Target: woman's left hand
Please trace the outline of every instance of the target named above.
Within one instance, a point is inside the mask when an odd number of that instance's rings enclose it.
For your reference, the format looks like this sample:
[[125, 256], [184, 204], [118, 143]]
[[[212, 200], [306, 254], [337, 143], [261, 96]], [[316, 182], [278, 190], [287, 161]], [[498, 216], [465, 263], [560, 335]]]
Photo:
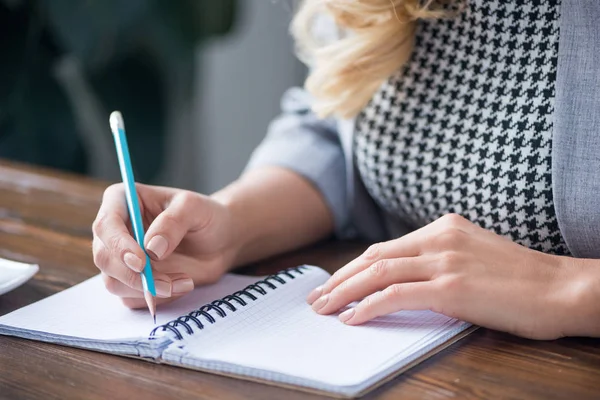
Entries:
[[323, 286], [316, 289], [306, 299], [319, 314], [332, 314], [355, 301], [361, 302], [339, 315], [340, 320], [351, 325], [360, 324], [382, 315], [402, 310], [429, 310], [485, 327], [536, 339], [551, 339], [564, 336], [568, 324], [574, 323], [571, 318], [578, 294], [585, 283], [581, 273], [585, 268], [572, 258], [555, 256], [528, 249], [490, 231], [481, 228], [458, 215], [449, 214], [423, 228], [397, 239], [373, 245], [363, 254], [335, 273]]

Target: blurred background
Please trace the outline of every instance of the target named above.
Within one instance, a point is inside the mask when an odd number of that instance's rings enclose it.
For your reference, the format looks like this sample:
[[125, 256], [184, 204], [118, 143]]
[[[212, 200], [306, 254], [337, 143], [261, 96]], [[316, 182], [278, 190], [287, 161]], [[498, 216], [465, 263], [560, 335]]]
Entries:
[[111, 111], [120, 110], [124, 117], [136, 178], [140, 182], [173, 186], [209, 193], [238, 177], [253, 149], [264, 136], [270, 120], [278, 114], [281, 95], [290, 86], [301, 85], [306, 73], [305, 67], [295, 58], [288, 28], [296, 3], [292, 0], [0, 0], [0, 158], [49, 167], [113, 181], [120, 179], [108, 118]]

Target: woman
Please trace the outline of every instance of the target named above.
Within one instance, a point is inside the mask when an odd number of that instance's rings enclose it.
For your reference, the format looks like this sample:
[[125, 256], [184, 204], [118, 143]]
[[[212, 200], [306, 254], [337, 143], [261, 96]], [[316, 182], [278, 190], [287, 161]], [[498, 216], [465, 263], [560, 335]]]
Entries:
[[[377, 243], [337, 272], [323, 287], [316, 288], [306, 299], [318, 314], [332, 314], [356, 300], [358, 305], [338, 315], [345, 324], [357, 325], [381, 315], [404, 309], [428, 309], [486, 327], [542, 340], [568, 336], [600, 336], [600, 245], [600, 182], [600, 142], [597, 132], [600, 97], [596, 92], [600, 43], [600, 4], [591, 0], [473, 0], [439, 6], [414, 0], [306, 0], [296, 16], [292, 28], [301, 53], [312, 66], [305, 90], [289, 90], [283, 101], [283, 114], [273, 123], [264, 142], [255, 151], [243, 176], [211, 197], [178, 189], [138, 186], [147, 226], [146, 246], [153, 259], [158, 291], [163, 303], [185, 294], [196, 285], [212, 282], [231, 268], [323, 239], [333, 233], [342, 238], [361, 236]], [[108, 188], [94, 225], [94, 256], [108, 289], [130, 307], [144, 307], [139, 274], [144, 254], [129, 233], [122, 186]]]

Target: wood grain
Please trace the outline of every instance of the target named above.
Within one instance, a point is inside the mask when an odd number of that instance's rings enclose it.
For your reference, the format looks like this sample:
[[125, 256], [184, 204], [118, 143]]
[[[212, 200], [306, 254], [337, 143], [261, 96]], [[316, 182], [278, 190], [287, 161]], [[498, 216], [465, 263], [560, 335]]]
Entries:
[[[527, 340], [488, 330], [482, 329], [364, 397], [371, 399], [600, 399], [600, 340], [577, 338], [541, 342]], [[132, 398], [157, 399], [316, 399], [322, 397], [291, 390], [100, 353], [14, 338], [0, 336], [0, 399], [128, 399]], [[90, 226], [98, 208], [103, 190], [109, 184], [71, 175], [4, 162], [0, 162], [0, 256], [40, 264], [40, 272], [28, 283], [0, 298], [0, 315], [11, 311], [78, 283], [97, 273], [92, 260], [90, 244]], [[325, 243], [246, 267], [242, 271], [249, 274], [268, 274], [283, 268], [300, 264], [317, 264], [332, 272], [364, 250], [366, 243]]]
[[0, 219], [13, 220], [70, 234], [76, 236], [88, 237], [91, 233], [91, 224], [100, 203], [103, 191], [109, 184], [93, 181], [77, 176], [65, 173], [46, 170], [29, 166], [13, 164], [0, 161]]

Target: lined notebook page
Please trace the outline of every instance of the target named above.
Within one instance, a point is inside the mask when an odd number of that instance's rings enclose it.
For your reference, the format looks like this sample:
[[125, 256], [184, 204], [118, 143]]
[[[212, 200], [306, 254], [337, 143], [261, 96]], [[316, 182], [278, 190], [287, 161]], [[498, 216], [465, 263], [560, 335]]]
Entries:
[[[147, 309], [131, 310], [125, 307], [116, 296], [108, 293], [103, 284], [101, 277], [98, 275], [73, 287], [1, 317], [0, 318], [0, 332], [5, 333], [3, 327], [10, 327], [12, 331], [35, 331], [45, 336], [66, 337], [96, 341], [111, 341], [120, 342], [133, 341], [146, 338], [155, 326]], [[193, 293], [164, 306], [158, 306], [157, 325], [166, 323], [198, 307], [246, 286], [260, 278], [229, 274], [225, 276], [216, 284], [196, 288]]]
[[414, 354], [423, 353], [429, 344], [443, 337], [447, 339], [466, 327], [460, 322], [432, 312], [402, 312], [386, 316], [361, 326], [348, 326], [340, 322], [336, 315], [322, 316], [315, 314], [305, 300], [311, 290], [325, 281], [330, 276], [324, 271], [313, 266], [305, 275], [276, 290], [264, 300], [252, 305], [242, 313], [232, 315], [213, 327], [196, 333], [184, 341], [183, 349], [173, 345], [163, 353], [163, 358], [175, 363], [182, 363], [197, 367], [302, 385], [308, 381], [321, 382], [334, 386], [350, 386], [372, 379], [380, 373]]

